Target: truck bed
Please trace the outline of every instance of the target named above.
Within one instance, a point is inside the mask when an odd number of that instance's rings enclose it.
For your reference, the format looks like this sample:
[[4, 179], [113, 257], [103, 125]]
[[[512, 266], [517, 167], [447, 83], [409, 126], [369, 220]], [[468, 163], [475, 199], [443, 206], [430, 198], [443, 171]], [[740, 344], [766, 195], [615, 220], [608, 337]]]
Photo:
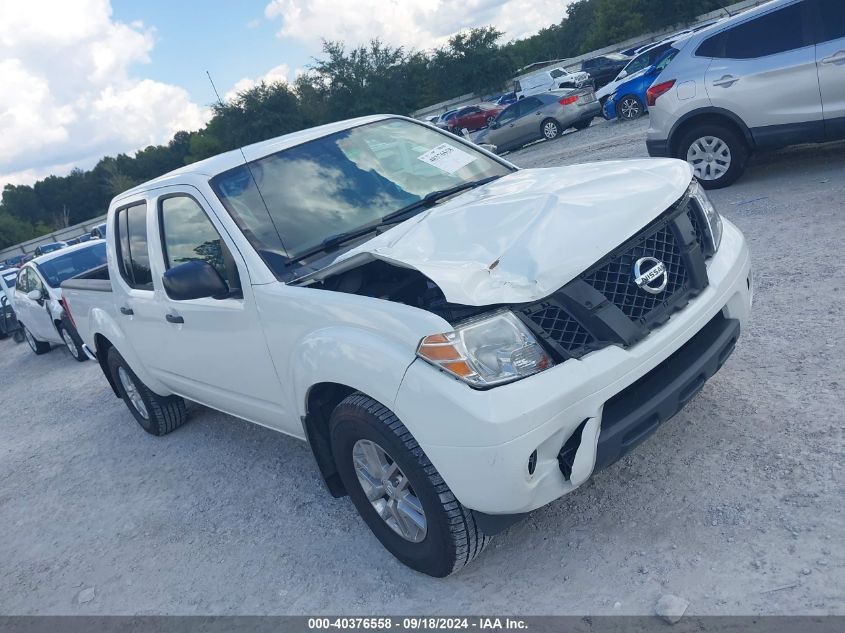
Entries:
[[83, 342], [93, 351], [95, 347], [93, 337], [89, 327], [92, 321], [92, 314], [96, 312], [103, 313], [110, 315], [114, 312], [111, 281], [107, 264], [93, 269], [67, 280], [61, 284], [63, 298]]

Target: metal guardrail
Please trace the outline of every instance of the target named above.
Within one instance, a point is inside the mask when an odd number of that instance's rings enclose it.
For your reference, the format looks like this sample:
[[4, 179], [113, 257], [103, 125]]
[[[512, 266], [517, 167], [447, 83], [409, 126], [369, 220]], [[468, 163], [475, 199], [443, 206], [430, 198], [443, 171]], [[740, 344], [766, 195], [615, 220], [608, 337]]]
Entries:
[[90, 232], [95, 226], [104, 222], [108, 216], [104, 215], [64, 228], [55, 230], [45, 235], [12, 246], [0, 251], [0, 261], [22, 254], [27, 254], [33, 252], [37, 246], [60, 241], [65, 241], [81, 235]]

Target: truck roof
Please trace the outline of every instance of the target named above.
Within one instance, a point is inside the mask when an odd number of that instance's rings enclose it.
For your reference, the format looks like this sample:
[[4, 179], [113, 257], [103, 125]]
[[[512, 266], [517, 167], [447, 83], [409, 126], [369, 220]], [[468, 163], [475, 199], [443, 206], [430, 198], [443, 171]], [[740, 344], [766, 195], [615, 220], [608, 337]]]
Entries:
[[291, 147], [305, 143], [330, 134], [364, 124], [389, 118], [397, 115], [380, 114], [340, 121], [298, 131], [225, 152], [171, 171], [119, 194], [114, 200], [119, 200], [156, 187], [176, 183], [179, 176], [194, 175], [204, 176], [209, 178], [233, 168], [244, 164], [244, 159], [251, 161]]

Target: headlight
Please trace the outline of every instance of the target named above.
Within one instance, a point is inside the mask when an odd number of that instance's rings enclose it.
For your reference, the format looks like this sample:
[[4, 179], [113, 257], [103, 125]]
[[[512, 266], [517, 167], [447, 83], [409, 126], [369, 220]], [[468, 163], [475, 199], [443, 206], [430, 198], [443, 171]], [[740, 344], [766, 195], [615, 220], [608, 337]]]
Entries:
[[705, 225], [704, 228], [714, 252], [718, 251], [721, 242], [723, 230], [722, 221], [721, 217], [715, 209], [705, 191], [696, 179], [694, 179], [690, 186], [690, 196], [695, 199], [704, 216]]
[[463, 323], [452, 332], [427, 336], [419, 344], [417, 354], [430, 363], [475, 387], [488, 387], [513, 381], [539, 372], [555, 364], [524, 324], [509, 311], [505, 310]]

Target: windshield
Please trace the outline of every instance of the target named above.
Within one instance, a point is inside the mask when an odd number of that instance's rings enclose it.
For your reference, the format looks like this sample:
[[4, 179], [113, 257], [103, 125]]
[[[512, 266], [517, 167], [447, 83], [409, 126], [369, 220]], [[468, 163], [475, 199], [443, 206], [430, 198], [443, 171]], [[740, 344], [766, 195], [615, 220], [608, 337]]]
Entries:
[[400, 119], [390, 119], [356, 127], [290, 148], [228, 171], [213, 178], [211, 184], [224, 206], [270, 267], [280, 276], [289, 262], [323, 244], [328, 237], [354, 231], [378, 222], [387, 215], [421, 200], [428, 194], [483, 179], [510, 173], [510, 168], [447, 135], [420, 124]]
[[41, 274], [49, 285], [54, 288], [59, 287], [62, 282], [99, 266], [106, 264], [106, 245], [103, 241], [89, 247], [70, 252], [45, 262], [36, 264]]

